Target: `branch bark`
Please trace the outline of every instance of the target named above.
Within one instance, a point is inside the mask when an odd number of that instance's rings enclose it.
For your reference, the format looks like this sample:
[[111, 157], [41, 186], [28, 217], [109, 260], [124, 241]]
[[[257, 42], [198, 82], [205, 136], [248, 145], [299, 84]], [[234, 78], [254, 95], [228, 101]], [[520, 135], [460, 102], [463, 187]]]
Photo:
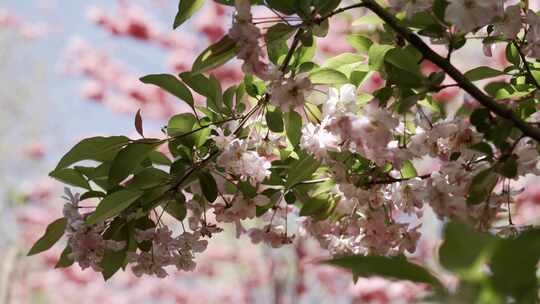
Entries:
[[[362, 2], [348, 8], [359, 7], [364, 7], [370, 10], [389, 25], [395, 31], [419, 51], [422, 53], [423, 57], [439, 67], [452, 78], [454, 79], [459, 86], [474, 98], [482, 105], [497, 115], [511, 121], [515, 127], [519, 129], [526, 135], [540, 142], [540, 129], [534, 127], [523, 120], [511, 109], [498, 103], [483, 92], [463, 75], [460, 71], [447, 60], [432, 50], [422, 39], [407, 28], [402, 26], [395, 17], [373, 0], [362, 0]], [[339, 9], [335, 12], [343, 12], [343, 9]], [[336, 15], [331, 13], [329, 16]]]

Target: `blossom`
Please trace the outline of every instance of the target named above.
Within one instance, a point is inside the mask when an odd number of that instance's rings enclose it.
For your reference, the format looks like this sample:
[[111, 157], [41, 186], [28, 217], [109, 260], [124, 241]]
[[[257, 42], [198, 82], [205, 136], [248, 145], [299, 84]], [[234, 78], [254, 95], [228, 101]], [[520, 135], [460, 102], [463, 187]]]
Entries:
[[280, 107], [282, 111], [287, 112], [295, 108], [303, 106], [305, 102], [307, 93], [312, 87], [311, 81], [306, 77], [299, 77], [295, 78], [288, 78], [284, 80], [278, 81], [273, 82], [272, 89], [271, 102], [275, 105]]
[[431, 9], [433, 5], [433, 0], [389, 0], [390, 4], [393, 8], [397, 10], [401, 10], [405, 9], [407, 14], [407, 18], [411, 18], [417, 13]]
[[302, 135], [300, 145], [303, 149], [310, 151], [317, 159], [321, 159], [326, 157], [327, 153], [331, 151], [335, 152], [339, 151], [339, 138], [332, 133], [326, 130], [324, 124], [316, 125], [309, 123], [302, 128]]
[[253, 228], [248, 231], [248, 234], [253, 244], [257, 244], [262, 242], [274, 248], [278, 248], [286, 244], [290, 244], [292, 241], [292, 237], [287, 236], [285, 230], [284, 226], [267, 225], [261, 229], [257, 228]]
[[238, 176], [243, 180], [249, 180], [255, 184], [262, 182], [270, 173], [269, 169], [271, 166], [270, 162], [263, 157], [259, 156], [257, 152], [249, 150], [246, 142], [235, 138], [219, 156], [216, 163], [227, 170], [231, 174]]
[[529, 28], [526, 35], [527, 46], [525, 47], [524, 51], [528, 56], [536, 58], [540, 58], [540, 16], [536, 15], [534, 12], [529, 10], [526, 15], [526, 20], [529, 25]]
[[150, 275], [154, 275], [160, 278], [165, 278], [168, 274], [164, 267], [175, 265], [178, 270], [187, 271], [193, 271], [197, 265], [194, 261], [195, 253], [203, 252], [206, 249], [208, 241], [200, 239], [202, 235], [198, 232], [185, 232], [177, 237], [172, 237], [172, 232], [166, 225], [158, 228], [152, 228], [141, 231], [136, 231], [136, 240], [139, 242], [150, 240], [153, 244], [149, 251], [128, 252], [128, 257], [131, 264], [133, 264], [131, 269], [135, 275], [139, 277], [145, 274]]
[[351, 84], [344, 84], [339, 90], [335, 88], [329, 88], [329, 97], [327, 101], [323, 104], [323, 115], [327, 117], [331, 117], [344, 115], [351, 114], [355, 114], [358, 110], [356, 95], [356, 87]]
[[496, 17], [503, 15], [503, 0], [448, 0], [449, 4], [445, 12], [445, 19], [462, 31], [469, 32], [482, 27], [490, 23]]
[[522, 18], [521, 9], [520, 5], [514, 5], [506, 8], [502, 20], [494, 25], [494, 35], [502, 35], [508, 39], [514, 39], [522, 28]]
[[90, 225], [85, 224], [84, 220], [84, 216], [79, 213], [79, 194], [73, 194], [69, 188], [65, 188], [65, 194], [64, 198], [68, 201], [64, 204], [63, 213], [67, 220], [66, 231], [71, 252], [68, 257], [72, 259], [79, 264], [82, 269], [89, 267], [96, 271], [102, 271], [100, 264], [106, 250], [120, 251], [127, 245], [125, 241], [118, 242], [111, 240], [105, 240], [102, 235], [105, 229], [105, 225], [101, 223]]

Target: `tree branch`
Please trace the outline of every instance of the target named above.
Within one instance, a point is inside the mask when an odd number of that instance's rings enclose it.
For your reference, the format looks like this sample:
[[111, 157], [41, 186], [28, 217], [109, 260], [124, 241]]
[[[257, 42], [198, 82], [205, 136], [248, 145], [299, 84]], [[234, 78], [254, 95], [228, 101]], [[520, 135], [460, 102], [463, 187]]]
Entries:
[[525, 67], [527, 73], [527, 77], [533, 82], [534, 86], [538, 89], [540, 89], [540, 85], [534, 77], [530, 68], [527, 60], [525, 55], [521, 50], [519, 45], [514, 41], [513, 43], [516, 48], [521, 59]]
[[407, 28], [400, 25], [398, 20], [373, 0], [362, 0], [362, 3], [339, 9], [328, 15], [328, 17], [332, 16], [336, 14], [355, 7], [366, 7], [389, 25], [395, 31], [419, 51], [422, 53], [423, 57], [436, 65], [454, 79], [459, 86], [485, 107], [499, 116], [512, 121], [516, 128], [520, 129], [524, 134], [540, 142], [540, 129], [534, 127], [523, 120], [513, 111], [509, 108], [498, 103], [483, 92], [470, 81], [454, 66], [446, 59], [436, 53], [419, 37]]

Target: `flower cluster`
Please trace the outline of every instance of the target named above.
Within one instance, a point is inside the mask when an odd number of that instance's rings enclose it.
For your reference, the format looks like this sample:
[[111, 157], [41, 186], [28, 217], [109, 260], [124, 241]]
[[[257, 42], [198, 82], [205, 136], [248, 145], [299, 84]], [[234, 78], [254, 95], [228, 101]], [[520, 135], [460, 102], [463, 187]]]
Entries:
[[69, 253], [68, 257], [79, 264], [82, 269], [90, 267], [96, 271], [102, 271], [100, 264], [104, 255], [106, 250], [121, 251], [126, 245], [126, 241], [105, 240], [102, 235], [105, 229], [104, 223], [93, 225], [88, 225], [84, 223], [85, 216], [80, 214], [79, 209], [79, 194], [74, 194], [66, 187], [64, 197], [67, 201], [64, 206], [63, 211], [64, 216], [67, 220], [66, 232], [68, 239], [68, 244], [71, 249], [71, 253]]
[[[73, 195], [65, 212], [73, 258], [83, 266], [98, 270], [105, 251], [122, 249], [120, 245], [103, 239], [104, 227], [115, 219], [126, 220], [147, 216], [157, 209], [180, 221], [183, 229], [186, 216], [190, 230], [178, 236], [156, 216], [155, 227], [135, 231], [137, 248], [127, 252], [134, 273], [166, 277], [168, 265], [188, 272], [195, 268], [195, 254], [205, 250], [208, 239], [231, 224], [235, 225], [237, 237], [248, 237], [254, 244], [265, 243], [275, 249], [311, 237], [333, 257], [354, 255], [393, 257], [415, 253], [421, 238], [425, 212], [429, 207], [441, 221], [456, 219], [471, 224], [479, 230], [514, 231], [511, 215], [517, 189], [510, 183], [529, 174], [538, 175], [540, 155], [535, 142], [535, 126], [525, 123], [537, 109], [536, 67], [525, 59], [536, 56], [540, 30], [538, 16], [524, 6], [504, 5], [504, 1], [449, 0], [443, 14], [439, 11], [425, 15], [433, 25], [416, 33], [448, 46], [446, 57], [437, 55], [413, 32], [416, 28], [389, 31], [378, 27], [374, 40], [362, 35], [351, 35], [347, 38], [361, 55], [346, 52], [319, 65], [317, 56], [304, 51], [314, 43], [314, 36], [324, 35], [325, 17], [317, 12], [295, 11], [302, 23], [291, 25], [297, 19], [287, 15], [288, 7], [276, 7], [279, 25], [296, 32], [290, 47], [285, 39], [268, 51], [280, 52], [279, 69], [267, 63], [260, 42], [264, 35], [252, 16], [250, 0], [237, 0], [233, 24], [226, 38], [235, 42], [227, 51], [215, 46], [210, 53], [200, 57], [194, 65], [206, 70], [231, 59], [233, 50], [247, 76], [240, 85], [223, 88], [215, 77], [193, 71], [181, 74], [179, 79], [171, 75], [153, 75], [152, 83], [183, 99], [194, 113], [177, 115], [167, 124], [165, 139], [128, 140], [113, 138], [110, 145], [99, 138], [96, 151], [104, 145], [118, 153], [110, 159], [102, 155], [88, 157], [111, 166], [107, 181], [125, 180], [114, 185], [134, 202], [110, 211], [110, 217], [101, 223], [87, 227], [77, 209], [78, 198]], [[451, 59], [454, 48], [460, 48], [467, 34], [475, 35], [488, 25], [485, 45], [506, 41], [507, 68], [478, 67], [460, 76]], [[406, 17], [412, 19], [420, 13], [434, 9], [435, 0], [390, 1], [393, 12], [406, 11]], [[118, 160], [139, 150], [146, 151], [134, 166]], [[291, 231], [289, 217], [300, 218], [300, 237]], [[168, 142], [167, 154], [157, 155], [146, 152]], [[482, 92], [473, 82], [496, 77], [497, 81], [488, 84]], [[134, 89], [133, 96], [148, 102], [152, 95]], [[193, 91], [206, 98], [206, 106], [196, 105]], [[445, 89], [454, 87], [457, 92], [436, 99]], [[362, 3], [366, 9], [379, 4], [371, 0]], [[89, 172], [67, 167], [92, 179]], [[503, 214], [508, 217], [508, 225], [499, 221]], [[453, 76], [457, 83], [450, 83], [445, 73]], [[89, 65], [87, 73], [100, 77]], [[405, 31], [412, 31], [405, 37], [394, 36]], [[135, 124], [138, 131], [142, 123], [139, 116]], [[457, 93], [460, 87], [470, 95]], [[394, 18], [380, 13], [382, 19]], [[159, 166], [171, 166], [167, 172]], [[95, 62], [107, 61], [97, 56]]]
[[129, 253], [129, 261], [134, 264], [132, 268], [133, 273], [139, 277], [144, 274], [151, 275], [155, 275], [161, 278], [168, 276], [165, 267], [173, 265], [179, 270], [186, 271], [193, 271], [196, 265], [194, 258], [195, 253], [203, 252], [207, 248], [208, 241], [201, 239], [200, 233], [196, 232], [185, 232], [175, 238], [171, 236], [173, 232], [166, 226], [165, 227], [153, 228], [141, 231], [136, 231], [135, 238], [138, 243], [143, 243], [146, 241], [150, 241], [152, 245], [149, 251], [140, 250], [139, 252], [133, 252]]

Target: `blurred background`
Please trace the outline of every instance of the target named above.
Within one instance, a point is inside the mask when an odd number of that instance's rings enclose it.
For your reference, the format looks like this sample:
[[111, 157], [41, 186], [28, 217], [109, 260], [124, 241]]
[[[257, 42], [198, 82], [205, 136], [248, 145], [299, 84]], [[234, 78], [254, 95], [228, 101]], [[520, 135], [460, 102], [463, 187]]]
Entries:
[[[149, 277], [137, 278], [127, 271], [106, 282], [91, 270], [82, 271], [76, 266], [59, 270], [53, 268], [63, 247], [59, 244], [44, 254], [31, 257], [25, 256], [32, 243], [41, 235], [48, 223], [62, 215], [62, 186], [46, 176], [67, 150], [82, 138], [97, 135], [134, 135], [133, 118], [136, 111], [141, 108], [146, 134], [160, 135], [160, 130], [170, 116], [185, 109], [169, 95], [155, 88], [141, 84], [137, 78], [150, 73], [176, 73], [189, 70], [192, 62], [200, 51], [226, 33], [231, 24], [231, 11], [210, 1], [193, 19], [192, 23], [173, 32], [171, 25], [177, 10], [178, 0], [96, 0], [92, 1], [74, 0], [3, 0], [0, 4], [0, 193], [0, 303], [239, 303], [408, 303], [423, 293], [424, 287], [404, 282], [392, 282], [377, 278], [361, 279], [356, 284], [352, 284], [350, 274], [316, 263], [324, 254], [318, 246], [308, 240], [298, 239], [295, 244], [278, 250], [251, 244], [245, 237], [238, 240], [226, 233], [217, 240], [212, 240], [209, 250], [197, 258], [198, 268], [192, 273], [171, 272], [167, 279]], [[330, 37], [319, 42], [320, 57], [352, 50], [343, 37], [352, 30], [349, 15], [332, 22]], [[215, 71], [215, 75], [227, 86], [242, 79], [238, 64], [233, 62]], [[425, 239], [421, 244], [414, 258], [429, 262], [436, 244], [433, 240]], [[540, 195], [530, 192], [523, 201], [526, 216], [538, 214], [535, 202], [540, 200]], [[457, 91], [449, 90], [439, 95], [441, 101], [463, 98]], [[373, 90], [382, 81], [375, 77], [365, 90]], [[490, 64], [504, 64], [496, 54]], [[476, 53], [463, 53], [460, 62], [466, 60]]]

